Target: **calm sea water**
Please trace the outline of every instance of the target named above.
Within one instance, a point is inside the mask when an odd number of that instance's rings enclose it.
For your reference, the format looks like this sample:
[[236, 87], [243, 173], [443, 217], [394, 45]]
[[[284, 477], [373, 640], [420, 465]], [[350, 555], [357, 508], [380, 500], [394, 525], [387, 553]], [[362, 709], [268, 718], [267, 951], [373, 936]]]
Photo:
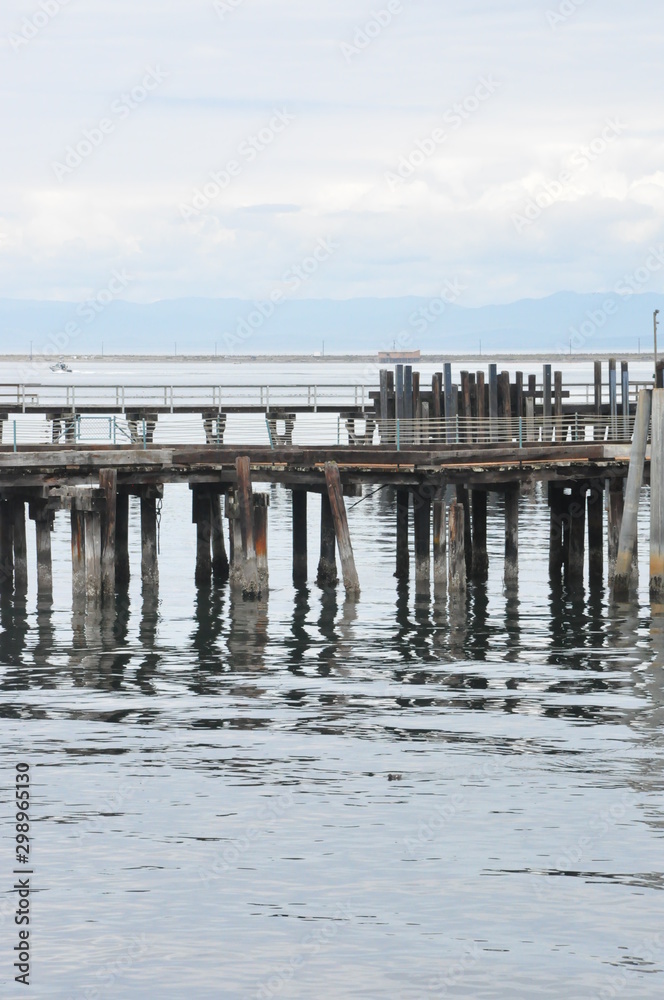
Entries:
[[141, 595], [136, 507], [132, 507], [132, 577], [128, 599], [101, 620], [71, 615], [68, 523], [58, 514], [54, 536], [54, 609], [37, 610], [33, 574], [26, 604], [0, 606], [1, 762], [7, 790], [19, 760], [32, 766], [34, 871], [32, 991], [13, 984], [13, 810], [3, 794], [0, 993], [43, 998], [365, 998], [656, 998], [664, 994], [664, 932], [662, 926], [664, 615], [652, 615], [647, 600], [647, 522], [642, 518], [640, 604], [611, 610], [604, 590], [551, 591], [546, 572], [548, 515], [538, 489], [522, 498], [519, 592], [506, 594], [502, 585], [502, 506], [496, 497], [489, 505], [490, 577], [487, 587], [470, 588], [465, 608], [445, 608], [394, 580], [394, 497], [389, 490], [346, 501], [363, 594], [356, 604], [314, 586], [319, 504], [310, 499], [310, 586], [295, 591], [291, 580], [289, 493], [270, 486], [270, 596], [258, 604], [232, 601], [227, 587], [198, 593], [193, 586], [194, 534], [188, 488], [167, 487], [162, 515], [159, 598]]

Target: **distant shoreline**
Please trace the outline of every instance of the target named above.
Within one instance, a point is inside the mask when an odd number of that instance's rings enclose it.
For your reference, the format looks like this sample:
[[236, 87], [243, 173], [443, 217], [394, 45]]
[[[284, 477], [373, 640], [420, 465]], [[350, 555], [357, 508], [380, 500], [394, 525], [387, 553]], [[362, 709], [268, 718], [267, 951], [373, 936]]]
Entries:
[[[391, 367], [398, 362], [379, 361], [376, 354], [327, 354], [323, 356], [307, 354], [223, 355], [193, 354], [164, 355], [154, 354], [85, 354], [50, 356], [22, 354], [0, 354], [0, 362], [12, 362], [50, 364], [61, 358], [66, 361], [106, 363], [131, 362], [188, 363], [232, 363], [236, 364], [259, 363], [370, 363], [380, 367]], [[458, 360], [479, 363], [530, 361], [544, 363], [563, 363], [601, 360], [606, 361], [610, 358], [648, 362], [654, 361], [652, 353], [628, 351], [562, 354], [547, 352], [538, 352], [468, 353], [460, 352], [450, 353], [422, 354], [418, 362], [412, 362], [413, 366], [424, 363], [441, 363]]]

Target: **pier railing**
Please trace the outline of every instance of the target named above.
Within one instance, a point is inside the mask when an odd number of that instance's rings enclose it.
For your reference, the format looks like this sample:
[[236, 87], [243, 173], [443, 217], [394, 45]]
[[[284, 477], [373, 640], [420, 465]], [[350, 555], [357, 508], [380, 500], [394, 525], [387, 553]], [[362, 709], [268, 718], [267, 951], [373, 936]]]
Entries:
[[5, 421], [3, 427], [3, 445], [16, 448], [33, 444], [58, 446], [77, 445], [112, 445], [147, 449], [152, 445], [247, 445], [309, 447], [322, 446], [385, 447], [399, 451], [418, 446], [444, 446], [506, 444], [525, 449], [530, 444], [564, 445], [593, 442], [630, 442], [633, 432], [634, 416], [573, 414], [547, 416], [478, 418], [459, 416], [447, 418], [393, 419], [383, 420], [372, 414], [349, 416], [327, 413], [304, 413], [291, 420], [270, 418], [258, 413], [230, 413], [221, 420], [201, 419], [200, 415], [160, 415], [159, 419], [128, 419], [123, 416], [80, 415], [55, 423], [35, 415], [21, 416]]

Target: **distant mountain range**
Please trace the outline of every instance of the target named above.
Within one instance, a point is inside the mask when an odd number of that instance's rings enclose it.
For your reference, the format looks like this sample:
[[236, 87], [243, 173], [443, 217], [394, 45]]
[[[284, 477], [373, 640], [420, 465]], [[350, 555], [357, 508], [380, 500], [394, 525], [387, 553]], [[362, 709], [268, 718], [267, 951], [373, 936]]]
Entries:
[[257, 303], [240, 299], [181, 298], [141, 304], [120, 300], [79, 303], [9, 299], [0, 299], [0, 353], [25, 353], [32, 347], [35, 354], [71, 355], [101, 353], [140, 353], [171, 354], [177, 349], [178, 354], [203, 352], [223, 354], [336, 353], [369, 353], [392, 349], [419, 349], [424, 353], [477, 353], [481, 342], [482, 353], [518, 351], [569, 353], [570, 343], [574, 352], [631, 351], [652, 349], [652, 311], [664, 305], [664, 295], [560, 292], [548, 297], [473, 308], [420, 297], [287, 300]]

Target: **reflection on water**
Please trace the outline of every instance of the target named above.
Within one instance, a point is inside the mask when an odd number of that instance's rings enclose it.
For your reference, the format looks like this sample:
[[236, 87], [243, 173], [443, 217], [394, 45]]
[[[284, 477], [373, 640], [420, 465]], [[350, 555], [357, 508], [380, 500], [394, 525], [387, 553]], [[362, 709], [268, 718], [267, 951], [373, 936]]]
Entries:
[[[187, 496], [166, 492], [159, 590], [142, 592], [138, 572], [112, 606], [96, 614], [72, 606], [66, 568], [67, 525], [55, 525], [54, 606], [37, 609], [33, 589], [19, 601], [0, 599], [0, 705], [5, 769], [26, 758], [33, 767], [38, 804], [34, 829], [39, 861], [39, 991], [41, 996], [191, 997], [528, 997], [657, 996], [661, 994], [664, 942], [656, 938], [660, 920], [664, 696], [664, 608], [650, 609], [642, 588], [639, 604], [610, 606], [605, 588], [552, 585], [541, 568], [549, 516], [537, 493], [523, 496], [519, 587], [503, 588], [501, 507], [489, 502], [490, 579], [455, 602], [394, 578], [394, 501], [387, 489], [367, 498], [348, 514], [363, 592], [359, 601], [346, 601], [343, 589], [291, 586], [288, 493], [274, 487], [270, 506], [270, 592], [261, 602], [238, 601], [227, 587], [193, 588], [194, 539], [178, 517]], [[314, 566], [318, 528], [311, 502], [309, 561]], [[115, 980], [104, 995], [99, 973], [111, 969]], [[130, 945], [144, 935], [148, 945], [136, 956]]]

